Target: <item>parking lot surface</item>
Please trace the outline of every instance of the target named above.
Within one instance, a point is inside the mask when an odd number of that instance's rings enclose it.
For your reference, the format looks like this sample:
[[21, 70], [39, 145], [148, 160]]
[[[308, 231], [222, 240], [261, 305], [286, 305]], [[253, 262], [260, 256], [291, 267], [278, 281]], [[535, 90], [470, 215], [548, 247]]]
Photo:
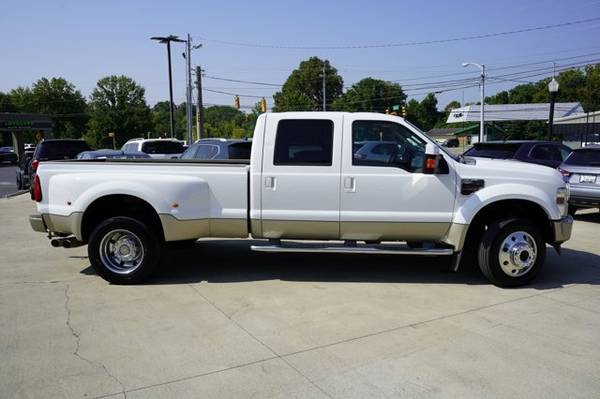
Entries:
[[160, 275], [143, 286], [112, 286], [93, 274], [86, 256], [86, 247], [67, 250], [51, 248], [46, 237], [30, 230], [26, 216], [36, 208], [26, 195], [0, 200], [1, 233], [0, 304], [0, 394], [1, 398], [89, 398], [112, 397], [143, 398], [381, 398], [392, 397], [429, 398], [597, 398], [600, 390], [600, 215], [596, 212], [577, 216], [572, 239], [564, 247], [562, 257], [549, 248], [546, 267], [534, 285], [517, 289], [501, 289], [488, 284], [475, 269], [454, 274], [439, 272], [447, 259], [424, 259], [411, 257], [274, 254], [251, 253], [248, 240], [199, 241], [191, 248], [172, 248], [165, 258]]
[[13, 193], [17, 192], [16, 180], [16, 176], [15, 174], [18, 168], [15, 166], [5, 163], [0, 163], [0, 198]]

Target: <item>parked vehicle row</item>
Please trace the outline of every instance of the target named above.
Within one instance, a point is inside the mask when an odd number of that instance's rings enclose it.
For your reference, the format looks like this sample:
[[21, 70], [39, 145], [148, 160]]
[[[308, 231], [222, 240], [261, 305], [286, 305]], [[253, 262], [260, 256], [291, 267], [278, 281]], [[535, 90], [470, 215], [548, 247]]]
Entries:
[[105, 159], [101, 168], [96, 162], [42, 162], [31, 189], [39, 214], [29, 217], [32, 229], [49, 234], [53, 246], [69, 247], [87, 244], [90, 263], [99, 275], [112, 283], [136, 283], [150, 276], [159, 265], [165, 242], [187, 241], [205, 237], [251, 237], [265, 240], [262, 244], [252, 246], [252, 250], [267, 252], [324, 252], [436, 256], [448, 256], [448, 263], [455, 270], [462, 262], [473, 261], [491, 282], [500, 286], [518, 286], [530, 281], [542, 270], [547, 243], [557, 248], [570, 237], [573, 220], [567, 213], [570, 193], [557, 169], [506, 160], [475, 158], [468, 162], [451, 154], [414, 126], [400, 117], [376, 113], [292, 112], [263, 114], [257, 119], [250, 159], [215, 162], [194, 159], [150, 160]]
[[540, 141], [510, 140], [508, 141], [492, 141], [477, 143], [471, 148], [466, 151], [462, 156], [469, 157], [487, 158], [498, 159], [510, 159], [557, 168], [567, 157], [573, 151], [569, 147], [558, 142], [546, 141]]
[[17, 154], [15, 152], [13, 147], [0, 147], [0, 163], [3, 163], [8, 162], [12, 164], [17, 164], [18, 158]]

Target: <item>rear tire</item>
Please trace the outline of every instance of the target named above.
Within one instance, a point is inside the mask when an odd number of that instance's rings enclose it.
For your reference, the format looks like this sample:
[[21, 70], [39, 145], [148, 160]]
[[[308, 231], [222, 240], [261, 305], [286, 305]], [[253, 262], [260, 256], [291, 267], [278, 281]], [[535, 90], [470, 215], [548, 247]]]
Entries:
[[115, 284], [136, 284], [146, 279], [158, 268], [162, 251], [162, 242], [154, 231], [137, 219], [119, 216], [110, 218], [99, 224], [92, 232], [88, 244], [88, 257], [95, 272], [108, 282]]
[[496, 286], [503, 287], [515, 287], [525, 285], [535, 278], [542, 268], [544, 263], [546, 246], [542, 234], [532, 223], [525, 219], [506, 219], [490, 224], [484, 233], [478, 249], [478, 262], [481, 270], [485, 277]]

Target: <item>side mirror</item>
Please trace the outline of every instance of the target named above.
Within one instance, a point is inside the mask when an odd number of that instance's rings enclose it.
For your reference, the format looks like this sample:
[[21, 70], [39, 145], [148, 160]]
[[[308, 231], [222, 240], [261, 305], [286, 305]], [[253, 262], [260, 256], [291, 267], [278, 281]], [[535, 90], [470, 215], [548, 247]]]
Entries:
[[423, 168], [423, 174], [433, 174], [437, 173], [438, 169], [439, 157], [440, 157], [439, 152], [439, 148], [435, 145], [430, 143], [426, 144]]

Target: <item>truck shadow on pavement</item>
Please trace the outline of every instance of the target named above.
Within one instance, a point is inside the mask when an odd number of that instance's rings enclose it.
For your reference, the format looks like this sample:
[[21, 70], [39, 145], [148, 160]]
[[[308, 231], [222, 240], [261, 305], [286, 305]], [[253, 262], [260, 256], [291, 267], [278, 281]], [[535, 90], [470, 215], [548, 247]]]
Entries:
[[[404, 283], [482, 285], [490, 284], [482, 275], [475, 265], [466, 267], [455, 273], [444, 271], [450, 265], [451, 257], [432, 257], [381, 255], [307, 254], [297, 253], [263, 253], [250, 251], [250, 245], [256, 242], [241, 240], [211, 240], [197, 242], [185, 248], [170, 248], [166, 251], [159, 272], [145, 284], [187, 284], [200, 282], [217, 283], [231, 283], [270, 280], [327, 282]], [[579, 283], [600, 284], [600, 256], [590, 253], [564, 248], [560, 257], [553, 249], [548, 247], [545, 267], [533, 283], [525, 287], [543, 290], [562, 287], [566, 285]], [[81, 273], [94, 274], [93, 270], [89, 266]]]
[[574, 220], [579, 221], [596, 223], [600, 223], [600, 212], [594, 211], [596, 212], [590, 212], [579, 214], [575, 214], [574, 216]]

